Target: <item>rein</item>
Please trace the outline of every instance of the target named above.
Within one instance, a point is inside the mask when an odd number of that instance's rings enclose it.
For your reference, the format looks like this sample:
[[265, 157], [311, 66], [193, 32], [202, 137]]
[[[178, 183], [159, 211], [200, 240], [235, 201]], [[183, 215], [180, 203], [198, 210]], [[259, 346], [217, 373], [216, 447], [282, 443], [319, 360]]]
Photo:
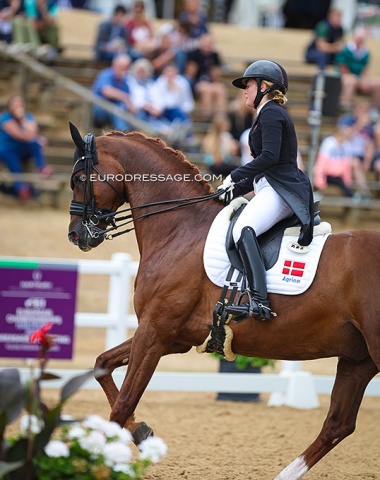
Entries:
[[[93, 169], [102, 179], [106, 183], [113, 189], [124, 202], [129, 202], [96, 168], [97, 159], [95, 143], [93, 134], [87, 134], [84, 139], [85, 155], [78, 158], [74, 165], [72, 174], [71, 183], [73, 188], [73, 175], [80, 170], [84, 170], [85, 176], [84, 201], [78, 201], [72, 200], [70, 206], [70, 215], [82, 216], [82, 223], [92, 238], [99, 238], [102, 234], [106, 240], [110, 240], [120, 235], [134, 230], [134, 227], [115, 233], [109, 233], [112, 231], [144, 218], [173, 210], [216, 198], [224, 192], [220, 189], [213, 194], [196, 197], [183, 198], [154, 202], [127, 208], [117, 212], [106, 209], [95, 207], [95, 199], [90, 175]], [[132, 213], [118, 218], [115, 216], [138, 209], [173, 204], [176, 204], [165, 208], [140, 215], [133, 219]], [[100, 229], [98, 225], [103, 219], [108, 227], [104, 229]], [[89, 194], [89, 203], [86, 202], [86, 197], [87, 189]], [[125, 222], [118, 225], [115, 222]], [[84, 162], [83, 168], [80, 162]], [[88, 189], [86, 183], [89, 182]]]

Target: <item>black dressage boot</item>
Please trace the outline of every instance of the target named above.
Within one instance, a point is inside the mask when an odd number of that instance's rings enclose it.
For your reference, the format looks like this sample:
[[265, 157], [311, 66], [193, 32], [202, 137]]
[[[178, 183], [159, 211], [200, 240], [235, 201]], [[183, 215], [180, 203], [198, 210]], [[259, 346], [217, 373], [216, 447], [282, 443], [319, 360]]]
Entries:
[[266, 273], [260, 248], [258, 244], [254, 230], [249, 226], [243, 228], [241, 236], [237, 243], [237, 247], [244, 266], [245, 272], [249, 287], [242, 295], [247, 295], [249, 301], [242, 304], [233, 305], [225, 307], [226, 312], [232, 315], [234, 323], [238, 323], [249, 317], [253, 317], [258, 320], [265, 321], [269, 320], [276, 315], [270, 308], [267, 296], [266, 277]]

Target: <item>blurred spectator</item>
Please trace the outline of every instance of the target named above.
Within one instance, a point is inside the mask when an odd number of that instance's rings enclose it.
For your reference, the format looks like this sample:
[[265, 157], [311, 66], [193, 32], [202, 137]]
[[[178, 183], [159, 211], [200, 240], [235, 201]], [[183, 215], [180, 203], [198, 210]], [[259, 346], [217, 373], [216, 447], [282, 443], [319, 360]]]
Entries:
[[226, 111], [227, 106], [228, 92], [226, 86], [221, 79], [222, 63], [219, 53], [215, 50], [212, 36], [209, 34], [204, 34], [200, 39], [199, 49], [189, 52], [185, 68], [185, 74], [191, 83], [193, 90], [200, 101], [200, 103], [205, 120], [209, 120], [213, 113], [218, 112]]
[[[53, 169], [46, 164], [43, 148], [45, 142], [43, 138], [39, 136], [39, 127], [33, 114], [26, 111], [25, 103], [23, 98], [20, 94], [15, 94], [9, 98], [6, 108], [0, 115], [0, 159], [11, 173], [22, 173], [26, 171], [28, 161], [33, 160], [36, 169], [41, 175], [48, 176], [53, 173]], [[21, 200], [25, 201], [30, 199], [33, 194], [29, 185], [23, 182], [16, 182], [14, 185], [14, 190], [16, 194]]]
[[349, 135], [348, 142], [350, 143], [353, 155], [360, 160], [366, 171], [370, 168], [370, 164], [373, 158], [375, 146], [374, 135], [374, 129], [371, 121], [370, 112], [370, 106], [368, 102], [362, 101], [356, 104], [352, 113], [348, 113], [340, 117], [339, 122], [340, 125], [349, 128]]
[[229, 175], [238, 165], [233, 163], [233, 159], [238, 153], [239, 147], [238, 143], [232, 136], [229, 130], [230, 128], [230, 122], [227, 115], [223, 111], [214, 115], [202, 143], [204, 158], [204, 162], [213, 174], [225, 176]]
[[138, 0], [133, 3], [133, 8], [131, 14], [126, 18], [125, 25], [127, 32], [127, 40], [134, 50], [145, 56], [148, 53], [154, 49], [154, 43], [153, 26], [151, 22], [147, 17], [145, 11], [145, 5], [143, 0]]
[[130, 96], [134, 106], [136, 118], [146, 122], [159, 134], [169, 136], [170, 132], [170, 126], [163, 119], [163, 112], [161, 107], [156, 106], [155, 101], [155, 94], [154, 89], [155, 85], [155, 81], [153, 77], [153, 67], [150, 61], [144, 58], [141, 58], [132, 63], [129, 74], [127, 79], [130, 91]]
[[3, 41], [9, 44], [12, 42], [12, 21], [14, 16], [18, 10], [20, 1], [18, 0], [0, 0], [0, 41]]
[[370, 95], [371, 99], [373, 105], [380, 107], [380, 77], [369, 76], [368, 69], [370, 62], [370, 53], [366, 45], [367, 35], [366, 31], [362, 26], [354, 30], [351, 40], [347, 42], [342, 50], [336, 55], [335, 62], [339, 67], [341, 74], [342, 89], [341, 94], [341, 104], [344, 109], [351, 109], [353, 105], [355, 94], [358, 93]]
[[200, 4], [199, 0], [185, 0], [185, 10], [178, 15], [178, 22], [180, 23], [187, 22], [190, 26], [189, 36], [192, 38], [200, 38], [203, 34], [208, 33], [208, 22], [206, 16], [201, 13], [200, 8]]
[[380, 172], [380, 122], [378, 121], [374, 126], [374, 155], [371, 164], [371, 170], [375, 172], [377, 172], [376, 173], [379, 180]]
[[350, 128], [339, 122], [334, 134], [325, 138], [321, 144], [314, 169], [314, 183], [317, 189], [324, 190], [329, 185], [334, 185], [340, 188], [344, 196], [350, 197], [354, 197], [353, 186], [353, 179], [355, 179], [359, 187], [358, 198], [368, 196], [368, 187], [362, 166], [360, 160], [353, 156], [352, 146], [348, 141], [351, 133]]
[[306, 62], [310, 64], [316, 64], [320, 70], [324, 70], [327, 65], [334, 64], [336, 54], [343, 48], [344, 44], [343, 36], [344, 32], [342, 26], [342, 12], [335, 8], [329, 9], [329, 11], [325, 20], [323, 20], [316, 25], [314, 31], [314, 38], [307, 48], [305, 56]]
[[95, 43], [95, 59], [101, 61], [112, 61], [115, 56], [128, 53], [129, 47], [126, 40], [127, 36], [127, 31], [124, 25], [125, 16], [127, 12], [126, 8], [123, 5], [119, 4], [114, 9], [112, 16], [108, 19], [101, 22], [98, 27], [96, 40]]
[[13, 22], [13, 43], [20, 43], [29, 44], [34, 47], [38, 47], [42, 46], [45, 48], [40, 48], [36, 53], [40, 55], [45, 55], [48, 59], [53, 59], [56, 55], [62, 51], [59, 38], [60, 34], [57, 19], [59, 8], [59, 0], [23, 0], [20, 8]]
[[148, 54], [146, 56], [152, 63], [154, 69], [154, 73], [157, 78], [162, 72], [165, 66], [170, 64], [174, 62], [176, 57], [176, 47], [173, 41], [172, 34], [172, 29], [167, 28], [167, 24], [165, 24], [166, 28], [163, 28], [159, 30], [156, 36], [156, 45], [154, 49]]
[[[128, 70], [131, 64], [131, 58], [127, 55], [119, 55], [113, 59], [111, 66], [100, 71], [97, 75], [93, 84], [92, 89], [94, 93], [131, 113], [135, 113], [136, 109], [131, 100], [130, 93], [130, 89], [127, 80], [127, 76]], [[110, 122], [113, 129], [121, 131], [126, 131], [130, 129], [130, 124], [118, 116], [108, 112], [101, 107], [94, 105], [93, 110], [93, 119], [94, 125], [100, 128]]]
[[241, 157], [240, 165], [245, 165], [253, 160], [252, 154], [251, 151], [249, 144], [249, 135], [251, 127], [248, 128], [242, 132], [239, 138], [239, 145]]
[[191, 28], [189, 22], [178, 22], [176, 26], [169, 23], [164, 23], [158, 30], [155, 36], [157, 45], [161, 42], [161, 36], [167, 33], [168, 37], [167, 40], [170, 40], [171, 49], [174, 55], [173, 59], [179, 69], [179, 73], [184, 74], [187, 57], [188, 52], [198, 47], [199, 43], [199, 39], [190, 37], [189, 33]]
[[189, 83], [185, 77], [179, 74], [178, 69], [175, 64], [169, 64], [164, 67], [162, 74], [157, 79], [154, 86], [153, 96], [155, 105], [162, 113], [161, 119], [167, 122], [171, 129], [170, 136], [172, 140], [181, 140], [186, 139], [194, 141], [194, 136], [192, 133], [192, 128], [191, 113], [194, 108], [194, 100], [192, 91]]
[[[235, 99], [232, 101], [228, 110], [228, 115], [230, 122], [230, 132], [235, 140], [240, 141], [241, 135], [246, 129], [250, 129], [253, 123], [254, 118], [253, 109], [247, 106], [246, 101], [245, 90], [240, 89]], [[241, 152], [242, 156], [243, 154], [242, 150]]]
[[313, 29], [321, 21], [325, 19], [329, 10], [331, 4], [331, 0], [285, 0], [282, 6], [282, 10], [285, 20], [284, 28], [305, 29]]

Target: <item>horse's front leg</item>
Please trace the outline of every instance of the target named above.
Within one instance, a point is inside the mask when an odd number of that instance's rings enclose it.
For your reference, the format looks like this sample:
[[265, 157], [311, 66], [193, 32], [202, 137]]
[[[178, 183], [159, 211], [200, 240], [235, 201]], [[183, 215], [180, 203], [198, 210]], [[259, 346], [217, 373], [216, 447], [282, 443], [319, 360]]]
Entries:
[[[102, 376], [97, 379], [105, 394], [112, 409], [119, 394], [119, 390], [114, 381], [112, 376], [112, 372], [119, 367], [128, 365], [134, 336], [121, 344], [99, 355], [96, 360], [95, 367], [107, 370], [107, 374]], [[152, 434], [152, 430], [147, 426], [145, 422], [135, 422], [134, 412], [125, 422], [124, 427], [129, 429], [133, 434], [136, 445]], [[192, 348], [189, 346], [177, 343], [168, 346], [163, 356], [171, 354], [186, 353]]]
[[297, 480], [301, 478], [322, 458], [345, 438], [354, 432], [356, 424], [356, 420], [359, 408], [366, 388], [371, 379], [378, 373], [378, 368], [370, 357], [368, 357], [358, 364], [352, 363], [342, 358], [338, 361], [337, 373], [332, 393], [329, 411], [321, 431], [316, 439], [302, 454], [280, 473], [275, 480]]

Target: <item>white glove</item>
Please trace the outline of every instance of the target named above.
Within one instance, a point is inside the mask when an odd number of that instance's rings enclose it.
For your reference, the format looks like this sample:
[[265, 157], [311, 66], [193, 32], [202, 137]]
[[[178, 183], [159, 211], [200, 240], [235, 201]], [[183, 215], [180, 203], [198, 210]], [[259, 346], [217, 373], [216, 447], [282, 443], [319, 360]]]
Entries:
[[233, 198], [233, 191], [235, 184], [232, 179], [230, 174], [228, 175], [220, 186], [217, 188], [216, 193], [220, 192], [219, 199], [224, 202], [224, 204], [228, 205], [229, 203]]

